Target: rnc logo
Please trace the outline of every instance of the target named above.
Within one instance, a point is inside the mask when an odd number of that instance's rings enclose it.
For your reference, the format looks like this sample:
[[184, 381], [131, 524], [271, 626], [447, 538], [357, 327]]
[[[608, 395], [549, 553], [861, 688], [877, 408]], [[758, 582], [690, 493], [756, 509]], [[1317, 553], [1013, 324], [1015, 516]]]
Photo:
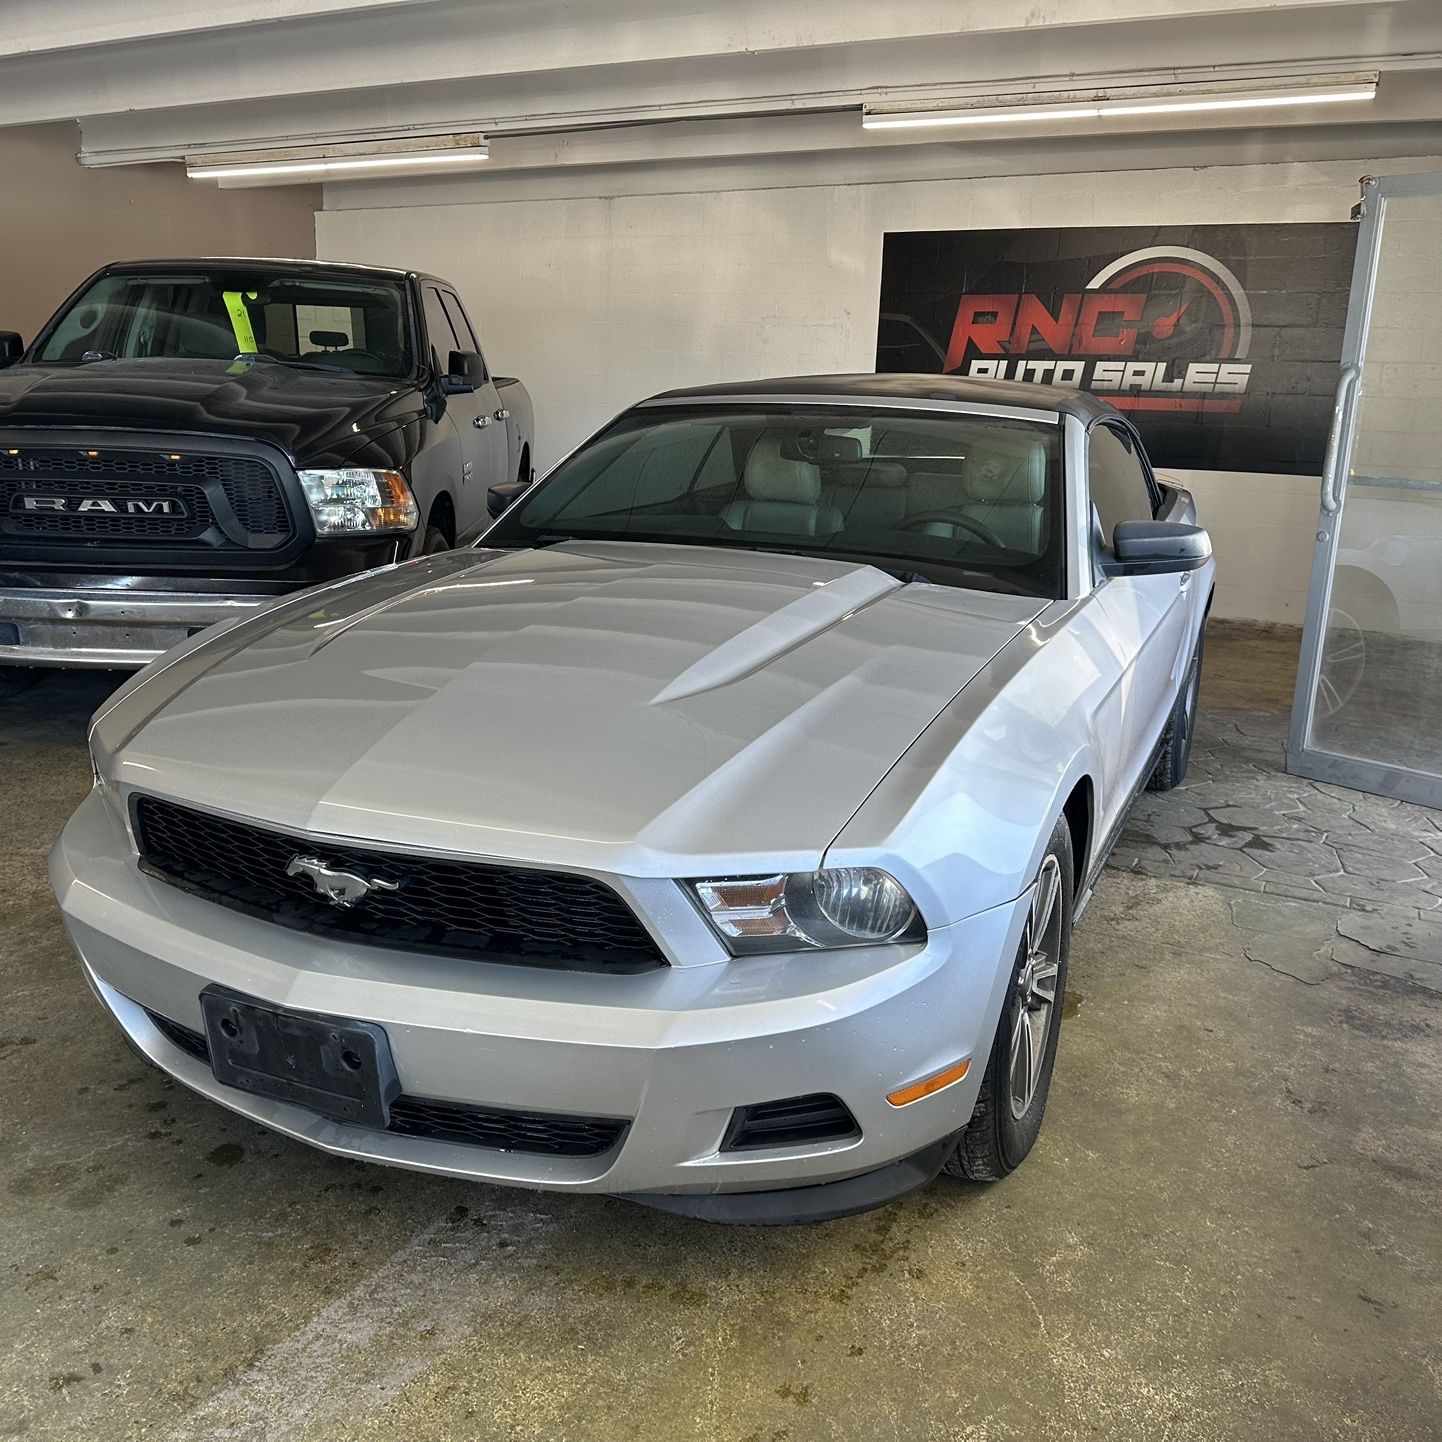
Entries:
[[943, 368], [945, 373], [1056, 384], [1101, 393], [1120, 409], [1237, 412], [1251, 377], [1252, 365], [1245, 361], [1251, 342], [1251, 305], [1236, 275], [1212, 256], [1186, 247], [1150, 247], [1129, 252], [1097, 272], [1082, 290], [1047, 300], [1035, 293], [965, 294], [960, 299]]

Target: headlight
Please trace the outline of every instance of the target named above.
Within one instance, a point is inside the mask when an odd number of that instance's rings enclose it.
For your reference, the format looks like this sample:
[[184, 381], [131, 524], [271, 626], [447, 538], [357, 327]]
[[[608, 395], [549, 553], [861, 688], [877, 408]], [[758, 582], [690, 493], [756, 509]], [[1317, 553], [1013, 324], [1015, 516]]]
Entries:
[[712, 925], [734, 954], [855, 946], [917, 939], [925, 933], [917, 908], [906, 890], [886, 872], [873, 868], [840, 868], [816, 872], [694, 882], [695, 894]]
[[324, 536], [414, 531], [419, 523], [419, 511], [413, 495], [403, 475], [395, 470], [337, 469], [333, 470], [299, 470], [298, 474], [318, 535]]

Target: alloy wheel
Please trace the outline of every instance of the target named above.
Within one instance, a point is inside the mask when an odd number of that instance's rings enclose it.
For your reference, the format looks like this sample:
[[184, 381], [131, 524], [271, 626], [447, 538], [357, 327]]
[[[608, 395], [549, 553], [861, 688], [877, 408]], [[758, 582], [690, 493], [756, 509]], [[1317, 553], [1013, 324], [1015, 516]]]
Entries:
[[1048, 1038], [1055, 1008], [1062, 928], [1061, 871], [1057, 858], [1049, 853], [1043, 862], [1032, 897], [1022, 943], [1022, 956], [1014, 984], [1015, 1002], [1009, 1049], [1007, 1076], [1012, 1116], [1019, 1121], [1032, 1105], [1043, 1072]]

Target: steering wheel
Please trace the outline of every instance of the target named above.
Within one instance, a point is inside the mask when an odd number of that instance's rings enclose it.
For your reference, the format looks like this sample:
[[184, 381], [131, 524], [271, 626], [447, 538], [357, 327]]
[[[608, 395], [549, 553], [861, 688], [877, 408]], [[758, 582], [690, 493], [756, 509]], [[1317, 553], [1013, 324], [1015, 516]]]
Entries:
[[959, 527], [970, 532], [987, 544], [1001, 550], [1012, 549], [982, 523], [969, 516], [943, 510], [921, 512], [906, 518], [897, 526], [897, 530], [908, 531], [918, 529], [928, 524], [943, 523]]

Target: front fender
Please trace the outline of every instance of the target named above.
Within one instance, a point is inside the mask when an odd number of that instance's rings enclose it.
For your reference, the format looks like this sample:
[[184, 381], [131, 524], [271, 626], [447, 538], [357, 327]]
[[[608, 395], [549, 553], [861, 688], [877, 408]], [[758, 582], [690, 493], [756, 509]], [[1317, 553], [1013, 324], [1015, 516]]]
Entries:
[[1105, 740], [1097, 734], [1097, 701], [1114, 685], [1117, 666], [1111, 653], [1090, 643], [1090, 630], [1072, 625], [1085, 602], [1055, 602], [1009, 643], [934, 720], [869, 796], [827, 850], [826, 866], [871, 865], [889, 869], [911, 892], [929, 926], [942, 926], [1015, 899], [1032, 883], [1056, 821], [1073, 790], [1085, 778], [1092, 782], [1091, 836], [1096, 837], [1109, 771]]

